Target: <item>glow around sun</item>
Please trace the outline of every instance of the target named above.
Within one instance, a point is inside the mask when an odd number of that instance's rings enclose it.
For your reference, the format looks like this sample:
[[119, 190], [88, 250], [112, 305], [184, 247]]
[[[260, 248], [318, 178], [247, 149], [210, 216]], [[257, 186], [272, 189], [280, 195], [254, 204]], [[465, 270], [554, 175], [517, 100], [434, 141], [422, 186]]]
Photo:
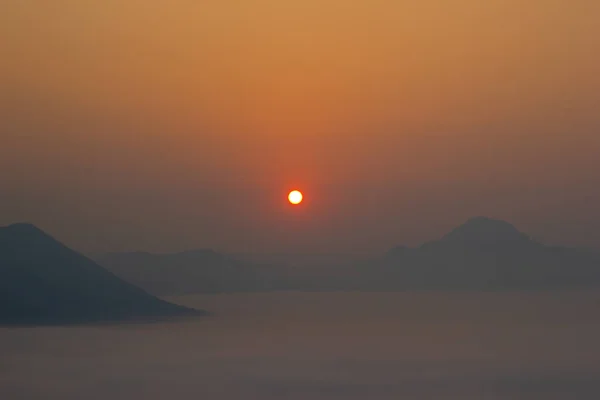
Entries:
[[289, 193], [288, 198], [289, 202], [294, 205], [297, 205], [301, 203], [303, 199], [303, 196], [301, 192], [297, 190], [294, 190]]

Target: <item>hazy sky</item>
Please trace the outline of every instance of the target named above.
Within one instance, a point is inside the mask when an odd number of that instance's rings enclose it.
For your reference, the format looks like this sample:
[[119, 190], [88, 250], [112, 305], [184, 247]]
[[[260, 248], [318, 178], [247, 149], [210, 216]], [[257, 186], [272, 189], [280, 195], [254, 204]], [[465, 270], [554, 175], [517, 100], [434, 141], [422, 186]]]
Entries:
[[[600, 246], [600, 4], [595, 0], [362, 0], [225, 0], [203, 1], [177, 0], [3, 0], [0, 5], [0, 224], [29, 220], [83, 251], [130, 250], [172, 251], [203, 246], [232, 251], [370, 252], [435, 238], [468, 217], [481, 214], [507, 219], [537, 238], [552, 243]], [[303, 190], [307, 200], [301, 208], [288, 207], [284, 196], [293, 186]]]

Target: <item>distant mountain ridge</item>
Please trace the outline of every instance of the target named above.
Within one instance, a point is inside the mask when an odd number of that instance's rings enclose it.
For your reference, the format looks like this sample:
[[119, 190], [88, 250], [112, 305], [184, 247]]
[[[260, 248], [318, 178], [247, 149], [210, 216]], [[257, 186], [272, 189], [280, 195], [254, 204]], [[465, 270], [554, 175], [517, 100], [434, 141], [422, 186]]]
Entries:
[[[237, 258], [207, 250], [167, 254], [133, 253], [114, 253], [96, 257], [97, 261], [120, 277], [144, 288], [153, 294], [164, 295], [285, 290], [326, 291], [341, 290], [386, 291], [433, 289], [452, 289], [495, 290], [591, 287], [600, 287], [600, 254], [585, 250], [545, 245], [535, 241], [508, 222], [485, 217], [474, 217], [439, 238], [416, 247], [397, 246], [381, 256], [373, 259], [339, 262], [340, 257], [287, 257], [275, 254], [271, 257]], [[258, 263], [267, 260], [268, 265]]]
[[0, 323], [63, 323], [116, 320], [135, 318], [198, 315], [202, 312], [172, 304], [154, 297], [143, 290], [118, 278], [86, 257], [68, 248], [33, 225], [29, 224], [16, 224], [0, 228]]
[[111, 253], [95, 256], [97, 262], [118, 276], [143, 288], [156, 295], [180, 295], [196, 293], [212, 293], [261, 291], [270, 290], [273, 286], [274, 277], [251, 263], [241, 261], [208, 249], [203, 249], [165, 254], [154, 254], [145, 252]]
[[501, 220], [497, 220], [486, 217], [473, 217], [438, 240], [445, 243], [460, 244], [479, 245], [483, 244], [504, 245], [514, 243], [530, 243], [531, 240], [529, 236], [519, 231], [516, 227], [509, 223]]
[[477, 217], [471, 219], [436, 241], [427, 242], [415, 248], [399, 247], [389, 252], [368, 275], [375, 281], [374, 286], [410, 288], [431, 287], [498, 289], [515, 288], [551, 288], [600, 285], [600, 254], [588, 251], [555, 246], [547, 246], [533, 240], [508, 222], [484, 217]]

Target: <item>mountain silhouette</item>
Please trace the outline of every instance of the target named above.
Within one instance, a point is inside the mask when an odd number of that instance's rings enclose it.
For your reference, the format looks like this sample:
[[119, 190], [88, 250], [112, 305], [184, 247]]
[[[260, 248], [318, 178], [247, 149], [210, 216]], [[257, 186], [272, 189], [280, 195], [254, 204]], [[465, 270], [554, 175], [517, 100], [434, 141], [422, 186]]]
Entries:
[[[312, 257], [291, 257], [294, 262], [287, 266], [288, 257], [273, 256], [271, 261], [261, 263], [249, 257], [235, 258], [208, 250], [200, 250], [169, 254], [131, 253], [115, 253], [98, 256], [96, 260], [116, 275], [157, 295], [174, 295], [199, 293], [246, 292], [279, 290], [330, 291], [346, 290], [365, 291], [389, 291], [435, 289], [505, 290], [566, 288], [600, 286], [600, 255], [592, 251], [545, 245], [534, 240], [508, 222], [484, 217], [474, 217], [436, 240], [427, 242], [417, 247], [397, 246], [377, 259], [348, 261], [342, 264], [326, 257], [319, 257], [316, 265]], [[269, 257], [260, 257], [263, 261]]]
[[73, 323], [97, 321], [120, 320], [134, 318], [198, 315], [202, 312], [175, 305], [159, 299], [139, 288], [118, 278], [86, 257], [66, 247], [33, 225], [27, 224], [15, 224], [0, 228], [0, 323], [17, 324]]
[[143, 288], [153, 294], [162, 296], [201, 293], [260, 292], [278, 290], [335, 290], [355, 287], [358, 274], [348, 266], [348, 257], [335, 254], [288, 254], [284, 253], [264, 254], [221, 254], [214, 251], [202, 249], [178, 253], [156, 254], [141, 252], [100, 254], [94, 257], [97, 262], [119, 277]]
[[274, 286], [275, 274], [269, 273], [257, 265], [235, 259], [208, 249], [202, 249], [177, 253], [163, 254], [155, 254], [143, 252], [119, 253], [110, 253], [97, 256], [95, 260], [110, 271], [121, 278], [135, 284], [156, 295], [179, 295], [197, 293], [209, 293], [263, 291], [269, 290]]
[[440, 239], [440, 242], [458, 245], [463, 244], [469, 246], [510, 246], [518, 243], [525, 244], [531, 243], [531, 239], [525, 234], [521, 232], [510, 223], [485, 217], [475, 217], [450, 232]]
[[526, 288], [548, 288], [600, 285], [600, 255], [590, 251], [545, 245], [533, 240], [508, 222], [482, 217], [475, 217], [456, 228], [438, 240], [426, 243], [416, 248], [398, 247], [389, 251], [377, 265], [365, 273], [373, 286], [380, 288], [475, 288], [479, 289]]

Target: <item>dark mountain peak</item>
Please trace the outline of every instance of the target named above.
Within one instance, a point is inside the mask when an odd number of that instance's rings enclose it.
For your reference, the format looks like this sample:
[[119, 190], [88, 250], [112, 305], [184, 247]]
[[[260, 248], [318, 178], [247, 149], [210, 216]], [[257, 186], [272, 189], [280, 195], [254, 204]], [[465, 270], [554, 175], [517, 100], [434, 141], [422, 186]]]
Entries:
[[505, 221], [484, 217], [475, 217], [470, 219], [462, 225], [456, 228], [442, 238], [441, 241], [448, 243], [462, 243], [466, 244], [471, 243], [475, 244], [480, 243], [506, 243], [530, 241], [530, 238], [525, 234], [521, 232], [513, 225]]
[[16, 234], [22, 234], [41, 235], [48, 236], [43, 231], [33, 224], [29, 223], [16, 223], [4, 227], [0, 227], [0, 231], [4, 231], [5, 233]]
[[31, 224], [14, 224], [0, 229], [0, 323], [62, 323], [79, 321], [116, 320], [141, 317], [149, 317], [195, 315], [197, 311], [171, 304], [150, 295], [141, 289], [120, 279], [88, 258], [68, 248], [43, 231]]
[[56, 245], [60, 245], [55, 239], [33, 224], [27, 223], [18, 223], [7, 226], [0, 227], [0, 251], [10, 251], [12, 252], [26, 248], [31, 249], [32, 247], [41, 248], [45, 248], [52, 247]]

